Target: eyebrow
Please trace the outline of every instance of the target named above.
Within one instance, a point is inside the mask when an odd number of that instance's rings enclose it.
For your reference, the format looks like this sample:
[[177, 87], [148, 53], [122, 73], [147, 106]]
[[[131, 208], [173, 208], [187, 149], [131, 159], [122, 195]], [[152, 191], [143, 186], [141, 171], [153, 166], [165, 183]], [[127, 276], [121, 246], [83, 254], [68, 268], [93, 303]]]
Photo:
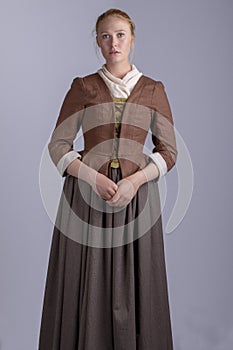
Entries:
[[[120, 29], [118, 30], [114, 31], [116, 32], [126, 32], [126, 30], [124, 29]], [[106, 31], [102, 31], [104, 32], [100, 32], [100, 34], [107, 33], [109, 32]]]

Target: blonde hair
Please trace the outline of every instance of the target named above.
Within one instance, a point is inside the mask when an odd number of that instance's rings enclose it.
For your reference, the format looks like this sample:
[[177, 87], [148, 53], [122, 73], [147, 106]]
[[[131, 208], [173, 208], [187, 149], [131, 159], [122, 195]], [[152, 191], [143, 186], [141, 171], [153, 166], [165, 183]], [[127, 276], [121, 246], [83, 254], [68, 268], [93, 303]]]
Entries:
[[110, 16], [117, 16], [122, 18], [127, 21], [130, 27], [131, 33], [134, 38], [135, 34], [135, 25], [134, 23], [127, 13], [118, 9], [114, 8], [112, 8], [101, 14], [97, 19], [95, 28], [96, 34], [97, 36], [98, 32], [99, 23], [106, 18]]

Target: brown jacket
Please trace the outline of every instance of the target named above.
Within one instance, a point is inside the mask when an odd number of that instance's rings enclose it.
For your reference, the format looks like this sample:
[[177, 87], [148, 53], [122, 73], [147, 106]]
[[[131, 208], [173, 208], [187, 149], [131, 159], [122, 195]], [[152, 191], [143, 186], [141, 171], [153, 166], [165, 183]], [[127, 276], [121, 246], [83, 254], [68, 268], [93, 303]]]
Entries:
[[[65, 98], [54, 130], [48, 147], [53, 162], [57, 165], [60, 159], [66, 154], [73, 149], [73, 142], [81, 126], [84, 138], [84, 150], [78, 151], [82, 156], [82, 161], [97, 170], [106, 175], [108, 174], [108, 167], [112, 157], [114, 144], [116, 140], [114, 137], [115, 115], [114, 108], [114, 103], [109, 90], [105, 83], [98, 73], [81, 78], [75, 78]], [[165, 161], [169, 170], [173, 167], [176, 161], [177, 153], [172, 115], [168, 100], [162, 83], [142, 75], [132, 91], [125, 105], [121, 123], [120, 136], [118, 140], [118, 157], [120, 164], [123, 178], [146, 166], [149, 161], [149, 157], [144, 152], [143, 148], [148, 132], [151, 131], [154, 147], [152, 152], [159, 152]]]

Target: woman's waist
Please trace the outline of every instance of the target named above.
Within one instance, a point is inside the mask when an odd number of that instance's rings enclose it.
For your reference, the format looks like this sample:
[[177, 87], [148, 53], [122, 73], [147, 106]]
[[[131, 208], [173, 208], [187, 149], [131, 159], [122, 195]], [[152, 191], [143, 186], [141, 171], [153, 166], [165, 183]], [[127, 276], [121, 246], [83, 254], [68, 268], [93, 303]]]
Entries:
[[84, 151], [78, 152], [82, 155], [82, 160], [85, 164], [98, 171], [102, 173], [107, 174], [107, 170], [109, 166], [113, 168], [121, 168], [124, 174], [130, 174], [136, 171], [140, 168], [144, 168], [148, 164], [149, 160], [148, 156], [143, 153], [131, 153], [119, 154], [118, 152], [117, 158], [114, 154], [108, 153], [110, 154], [104, 154], [100, 152], [99, 153], [86, 150], [82, 150]]
[[140, 159], [144, 159], [149, 157], [141, 150], [142, 151], [126, 151], [122, 152], [118, 150], [117, 151], [113, 150], [108, 152], [104, 152], [98, 151], [92, 149], [88, 150], [89, 149], [85, 149], [77, 152], [81, 155], [82, 159], [88, 160], [97, 159], [101, 159], [104, 161], [108, 161], [124, 159], [128, 159], [130, 160], [139, 158]]

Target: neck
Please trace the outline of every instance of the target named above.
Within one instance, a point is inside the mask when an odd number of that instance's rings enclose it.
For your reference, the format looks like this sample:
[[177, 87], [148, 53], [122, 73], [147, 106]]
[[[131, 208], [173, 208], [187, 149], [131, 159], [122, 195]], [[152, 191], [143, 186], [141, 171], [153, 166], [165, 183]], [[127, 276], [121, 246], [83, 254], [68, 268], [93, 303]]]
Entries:
[[122, 65], [117, 65], [115, 64], [113, 65], [106, 63], [105, 66], [110, 73], [116, 77], [121, 79], [124, 78], [125, 75], [132, 70], [132, 67], [130, 63], [128, 61], [126, 64]]

